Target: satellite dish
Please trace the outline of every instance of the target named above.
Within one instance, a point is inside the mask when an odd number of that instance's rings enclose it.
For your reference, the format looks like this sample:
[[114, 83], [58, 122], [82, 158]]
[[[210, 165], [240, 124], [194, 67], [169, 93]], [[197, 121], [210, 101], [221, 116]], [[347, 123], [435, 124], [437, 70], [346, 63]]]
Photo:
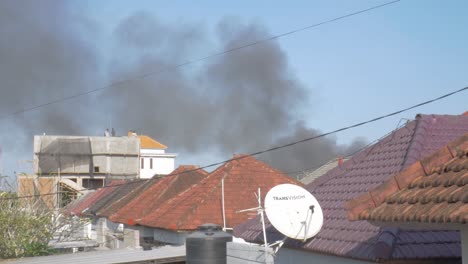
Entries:
[[314, 236], [320, 231], [323, 223], [323, 212], [318, 202], [312, 194], [303, 188], [299, 186], [291, 184], [282, 184], [274, 187], [268, 192], [265, 198], [265, 212], [272, 225], [281, 233], [286, 236], [294, 239], [305, 240]]

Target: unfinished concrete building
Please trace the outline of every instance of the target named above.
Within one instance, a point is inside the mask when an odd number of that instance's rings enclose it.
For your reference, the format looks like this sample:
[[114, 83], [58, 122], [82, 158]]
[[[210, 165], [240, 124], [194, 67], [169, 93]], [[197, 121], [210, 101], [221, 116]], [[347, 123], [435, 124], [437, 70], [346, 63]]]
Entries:
[[[103, 186], [111, 180], [133, 179], [139, 177], [140, 140], [136, 137], [114, 137], [108, 136], [100, 137], [78, 136], [34, 136], [33, 176], [21, 176], [18, 180], [20, 190], [24, 189], [26, 195], [50, 193], [55, 192], [59, 193], [53, 199], [49, 198], [56, 208], [66, 204], [77, 196], [83, 194], [85, 189], [95, 189]], [[34, 188], [21, 188], [25, 183], [34, 185]]]

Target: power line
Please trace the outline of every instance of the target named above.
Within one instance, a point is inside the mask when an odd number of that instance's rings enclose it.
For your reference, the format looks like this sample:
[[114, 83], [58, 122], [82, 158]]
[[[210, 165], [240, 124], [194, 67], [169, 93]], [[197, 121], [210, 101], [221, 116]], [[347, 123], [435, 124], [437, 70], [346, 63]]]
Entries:
[[[289, 147], [310, 141], [333, 134], [354, 128], [378, 121], [399, 114], [443, 99], [448, 97], [462, 92], [468, 90], [468, 86], [457, 90], [443, 95], [430, 100], [425, 101], [409, 107], [387, 114], [365, 121], [344, 127], [338, 129], [300, 140], [277, 146], [266, 149], [248, 154], [217, 162], [194, 169], [175, 174], [169, 174], [173, 176], [184, 174], [206, 169], [212, 167], [221, 165], [228, 162], [240, 160], [250, 156], [255, 156]], [[118, 186], [133, 184], [138, 183], [142, 181], [150, 181], [155, 179], [143, 180], [136, 180], [136, 181], [119, 184], [109, 185], [100, 188], [114, 188]], [[0, 201], [3, 200], [17, 199], [39, 197], [45, 195], [52, 195], [50, 194], [41, 194], [37, 195], [22, 196], [0, 199]], [[83, 189], [82, 191], [93, 190], [91, 189]]]
[[[402, 118], [398, 123], [395, 129], [372, 141], [363, 146], [349, 154], [345, 156], [342, 156], [341, 158], [345, 159], [349, 159], [356, 154], [369, 147], [377, 143], [383, 139], [384, 138], [394, 133], [399, 129], [405, 125], [400, 125], [401, 121], [404, 120], [411, 121], [410, 119]], [[327, 161], [321, 164], [310, 168], [288, 172], [284, 173], [291, 176], [292, 176], [296, 174], [303, 173], [304, 173], [311, 170], [315, 170], [331, 162], [330, 160]], [[331, 161], [339, 160], [338, 159], [339, 157], [336, 158]]]
[[287, 32], [262, 39], [239, 46], [218, 52], [202, 57], [184, 62], [171, 67], [169, 67], [159, 70], [138, 75], [132, 78], [111, 83], [105, 86], [61, 98], [13, 112], [2, 117], [0, 119], [1, 120], [13, 117], [22, 113], [33, 111], [47, 106], [75, 99], [84, 96], [115, 87], [123, 84], [168, 72], [175, 71], [186, 66], [217, 57], [243, 49], [261, 44], [303, 31], [341, 20], [377, 9], [399, 2], [401, 0], [395, 0], [350, 13], [337, 17], [304, 27], [295, 29]]

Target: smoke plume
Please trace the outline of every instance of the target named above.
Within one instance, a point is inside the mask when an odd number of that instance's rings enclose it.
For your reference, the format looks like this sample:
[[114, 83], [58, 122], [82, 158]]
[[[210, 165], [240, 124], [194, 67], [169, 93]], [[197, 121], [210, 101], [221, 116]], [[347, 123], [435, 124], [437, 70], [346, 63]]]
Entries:
[[[308, 104], [310, 92], [292, 71], [286, 53], [276, 40], [215, 57], [196, 64], [174, 70], [167, 70], [187, 61], [217, 51], [226, 50], [270, 36], [269, 31], [258, 22], [244, 23], [232, 18], [226, 18], [213, 27], [200, 23], [182, 24], [162, 21], [152, 13], [138, 12], [124, 19], [116, 26], [106, 49], [96, 49], [101, 43], [92, 43], [93, 37], [98, 34], [99, 25], [63, 1], [7, 1], [0, 1], [0, 79], [1, 83], [0, 112], [6, 114], [39, 104], [100, 87], [107, 83], [120, 81], [150, 73], [157, 73], [117, 85], [104, 91], [20, 115], [1, 124], [2, 131], [11, 126], [21, 132], [22, 149], [31, 156], [32, 135], [44, 132], [51, 134], [98, 134], [111, 124], [122, 135], [131, 130], [150, 135], [170, 147], [169, 151], [179, 152], [179, 160], [186, 156], [209, 152], [224, 154], [250, 152], [320, 133], [317, 129], [307, 127], [298, 115]], [[361, 140], [352, 147], [338, 145], [335, 138], [329, 137], [309, 144], [265, 155], [262, 159], [283, 170], [309, 168], [363, 145]], [[4, 152], [17, 145], [1, 140]]]

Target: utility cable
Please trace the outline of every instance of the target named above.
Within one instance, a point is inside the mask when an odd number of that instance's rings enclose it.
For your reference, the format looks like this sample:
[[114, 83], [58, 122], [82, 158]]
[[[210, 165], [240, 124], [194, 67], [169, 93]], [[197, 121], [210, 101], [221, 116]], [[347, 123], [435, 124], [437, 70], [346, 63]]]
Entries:
[[[212, 167], [221, 165], [228, 162], [240, 160], [251, 156], [255, 156], [289, 147], [310, 141], [333, 134], [347, 130], [365, 125], [371, 123], [414, 109], [443, 99], [448, 97], [468, 90], [468, 86], [457, 90], [443, 95], [417, 104], [394, 112], [370, 119], [366, 121], [361, 122], [324, 133], [314, 136], [306, 138], [296, 141], [262, 150], [248, 154], [231, 158], [223, 161], [217, 162], [194, 169], [189, 170], [175, 174], [168, 174], [171, 176], [180, 175], [197, 171]], [[99, 189], [106, 188], [114, 188], [118, 186], [127, 185], [137, 183], [143, 181], [151, 181], [156, 179], [152, 178], [154, 179], [137, 180], [130, 182], [105, 186], [104, 186]], [[0, 200], [6, 200], [38, 197], [46, 195], [58, 194], [56, 193], [48, 193], [46, 194], [33, 195], [5, 198], [0, 198]], [[84, 189], [81, 191], [88, 191], [93, 189]]]
[[118, 81], [109, 84], [105, 86], [68, 96], [19, 110], [3, 116], [0, 119], [1, 120], [13, 117], [23, 113], [33, 111], [48, 106], [71, 100], [101, 91], [119, 86], [137, 80], [146, 79], [146, 78], [168, 72], [175, 71], [186, 66], [194, 64], [240, 50], [284, 37], [290, 35], [303, 31], [341, 20], [377, 9], [399, 2], [400, 0], [395, 0], [350, 13], [330, 19], [314, 24], [300, 28], [295, 29], [284, 33], [272, 36], [242, 45], [211, 54], [206, 56], [187, 61], [176, 65], [159, 70], [138, 75], [132, 78]]

